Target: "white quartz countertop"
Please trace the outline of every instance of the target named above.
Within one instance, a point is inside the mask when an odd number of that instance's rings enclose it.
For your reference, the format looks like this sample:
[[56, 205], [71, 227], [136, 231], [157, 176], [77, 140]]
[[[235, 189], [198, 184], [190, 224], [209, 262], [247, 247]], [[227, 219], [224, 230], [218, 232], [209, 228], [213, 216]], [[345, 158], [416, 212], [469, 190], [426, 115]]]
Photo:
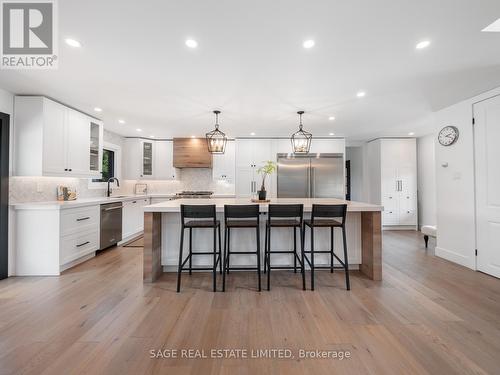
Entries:
[[[175, 197], [175, 193], [169, 194], [154, 194], [140, 195], [118, 195], [114, 197], [104, 197], [82, 198], [72, 201], [56, 201], [30, 202], [13, 204], [10, 206], [17, 210], [32, 210], [41, 209], [45, 210], [50, 209], [66, 209], [89, 206], [117, 202], [126, 202], [140, 199], [157, 198], [164, 198], [166, 199]], [[213, 197], [223, 198], [234, 197], [234, 195], [214, 194]], [[189, 199], [191, 202], [196, 199]]]
[[[304, 212], [310, 212], [312, 208], [312, 204], [348, 204], [347, 210], [351, 212], [363, 212], [384, 211], [382, 206], [366, 203], [330, 198], [271, 198], [270, 203], [259, 203], [261, 207], [261, 212], [267, 212], [268, 204], [304, 204]], [[211, 199], [179, 199], [155, 204], [144, 207], [144, 212], [180, 212], [180, 204], [216, 204], [216, 212], [223, 212], [224, 208], [224, 205], [253, 204], [249, 198], [213, 198]]]

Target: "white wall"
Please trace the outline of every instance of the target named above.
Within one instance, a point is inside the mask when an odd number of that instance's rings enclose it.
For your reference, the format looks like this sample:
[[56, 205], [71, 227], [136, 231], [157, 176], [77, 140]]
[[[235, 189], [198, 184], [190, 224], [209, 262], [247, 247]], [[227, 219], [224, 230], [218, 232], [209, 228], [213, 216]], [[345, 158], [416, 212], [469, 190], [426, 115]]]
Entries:
[[[500, 95], [500, 88], [498, 88], [461, 102], [435, 113], [436, 131], [447, 125], [452, 125], [458, 127], [460, 134], [459, 139], [453, 146], [443, 147], [436, 141], [436, 191], [438, 236], [437, 240], [436, 255], [471, 268], [475, 270], [476, 265], [475, 252], [475, 201], [474, 162], [474, 145], [472, 120], [474, 103], [496, 95]], [[448, 163], [448, 167], [443, 167], [443, 163]]]
[[364, 194], [363, 193], [363, 147], [346, 147], [346, 160], [350, 160], [351, 174], [351, 200], [356, 201], [363, 201]]
[[[13, 139], [13, 116], [14, 98], [13, 94], [4, 90], [0, 89], [0, 112], [6, 113], [10, 115], [10, 158], [9, 175], [13, 174], [12, 173], [13, 165], [13, 147], [12, 141]], [[8, 272], [9, 276], [13, 274], [15, 267], [14, 245], [12, 240], [14, 237], [14, 229], [13, 225], [14, 219], [14, 215], [13, 210], [9, 209], [9, 253], [8, 257], [9, 265], [9, 270]]]
[[418, 191], [418, 206], [419, 228], [423, 225], [436, 225], [437, 220], [436, 211], [436, 175], [435, 152], [435, 134], [429, 134], [429, 135], [417, 138], [417, 147]]

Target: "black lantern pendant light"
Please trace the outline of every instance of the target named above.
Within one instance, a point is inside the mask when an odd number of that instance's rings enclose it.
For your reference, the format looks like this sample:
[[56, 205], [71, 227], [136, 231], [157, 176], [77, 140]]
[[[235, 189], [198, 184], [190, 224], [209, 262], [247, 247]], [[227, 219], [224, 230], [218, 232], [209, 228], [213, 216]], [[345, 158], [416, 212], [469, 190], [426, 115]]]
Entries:
[[218, 117], [221, 112], [217, 110], [212, 111], [216, 117], [215, 129], [213, 131], [206, 133], [206, 138], [209, 152], [213, 154], [224, 154], [226, 146], [227, 140], [226, 134], [219, 130], [219, 124]]
[[295, 154], [305, 154], [309, 153], [312, 138], [312, 134], [307, 132], [303, 130], [302, 117], [305, 111], [298, 111], [297, 113], [299, 116], [300, 123], [299, 124], [299, 130], [291, 136], [292, 149]]

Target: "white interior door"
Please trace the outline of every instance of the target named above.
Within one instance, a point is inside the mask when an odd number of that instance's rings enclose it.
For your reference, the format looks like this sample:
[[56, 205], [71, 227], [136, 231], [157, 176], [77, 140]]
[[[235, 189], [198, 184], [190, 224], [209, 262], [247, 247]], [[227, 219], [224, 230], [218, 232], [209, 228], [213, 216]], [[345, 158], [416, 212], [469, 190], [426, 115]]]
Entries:
[[494, 276], [500, 277], [500, 162], [500, 148], [497, 143], [500, 138], [500, 95], [474, 105], [475, 124], [474, 129], [476, 176], [476, 200], [477, 252], [477, 269]]

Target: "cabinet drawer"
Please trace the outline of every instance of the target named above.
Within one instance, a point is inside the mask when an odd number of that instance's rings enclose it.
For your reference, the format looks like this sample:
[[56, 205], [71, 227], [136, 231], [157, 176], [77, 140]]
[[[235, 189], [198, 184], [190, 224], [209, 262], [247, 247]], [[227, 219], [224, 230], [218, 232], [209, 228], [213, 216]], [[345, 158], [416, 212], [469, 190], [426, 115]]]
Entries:
[[92, 206], [90, 207], [86, 207], [70, 209], [65, 210], [61, 212], [61, 236], [79, 233], [83, 231], [87, 231], [94, 230], [98, 231], [100, 219], [99, 216], [100, 213], [99, 206]]
[[93, 230], [91, 231], [87, 231], [82, 233], [65, 236], [61, 238], [60, 257], [60, 265], [63, 265], [67, 263], [75, 260], [88, 254], [98, 250], [98, 242], [99, 234], [97, 230]]

